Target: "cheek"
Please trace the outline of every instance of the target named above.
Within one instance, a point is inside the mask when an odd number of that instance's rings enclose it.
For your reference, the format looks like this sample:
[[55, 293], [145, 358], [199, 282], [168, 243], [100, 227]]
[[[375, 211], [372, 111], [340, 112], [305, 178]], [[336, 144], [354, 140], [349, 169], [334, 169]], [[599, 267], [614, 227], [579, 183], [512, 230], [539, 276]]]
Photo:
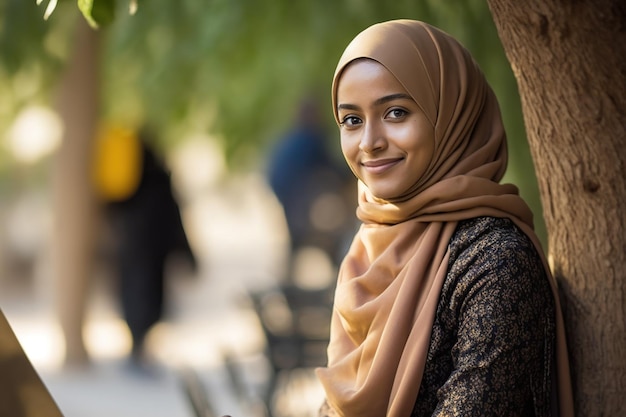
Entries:
[[349, 137], [348, 135], [342, 134], [340, 143], [341, 145], [341, 150], [343, 154], [345, 159], [351, 164], [354, 160], [358, 151], [358, 145], [354, 139]]
[[419, 155], [420, 157], [424, 156], [431, 157], [434, 147], [434, 136], [432, 129], [429, 125], [424, 126], [423, 124], [416, 123], [414, 124], [408, 124], [398, 128], [395, 133], [396, 145], [408, 152]]
[[394, 125], [390, 130], [388, 134], [390, 138], [393, 138], [394, 142], [399, 146], [405, 149], [409, 149], [414, 148], [419, 140], [417, 139], [422, 135], [420, 130], [416, 128], [415, 124], [405, 123], [407, 124], [402, 124]]

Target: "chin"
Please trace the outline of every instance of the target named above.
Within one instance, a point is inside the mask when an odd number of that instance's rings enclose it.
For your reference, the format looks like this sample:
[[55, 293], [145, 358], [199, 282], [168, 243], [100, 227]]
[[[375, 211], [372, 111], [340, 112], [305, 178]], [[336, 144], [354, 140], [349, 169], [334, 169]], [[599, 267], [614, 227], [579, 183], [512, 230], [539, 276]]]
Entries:
[[394, 193], [384, 192], [377, 192], [371, 189], [370, 190], [371, 193], [375, 198], [383, 200], [388, 200], [393, 199], [395, 194]]
[[390, 189], [389, 187], [368, 187], [369, 191], [370, 191], [371, 195], [378, 199], [389, 201], [396, 200], [405, 196], [409, 193], [409, 189], [401, 188], [400, 190], [396, 187]]

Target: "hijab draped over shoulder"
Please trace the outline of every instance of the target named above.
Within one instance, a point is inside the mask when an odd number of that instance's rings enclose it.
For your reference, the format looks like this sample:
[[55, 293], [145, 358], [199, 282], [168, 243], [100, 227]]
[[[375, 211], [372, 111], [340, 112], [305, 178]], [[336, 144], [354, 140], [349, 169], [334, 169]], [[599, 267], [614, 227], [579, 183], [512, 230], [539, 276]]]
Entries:
[[[316, 371], [325, 391], [329, 405], [344, 417], [409, 417], [417, 398], [430, 341], [430, 335], [442, 285], [447, 273], [447, 247], [458, 221], [481, 216], [508, 217], [533, 240], [540, 254], [542, 250], [533, 230], [532, 213], [512, 184], [499, 184], [507, 165], [506, 138], [496, 97], [479, 68], [466, 49], [449, 35], [425, 23], [411, 20], [395, 20], [374, 25], [360, 33], [348, 46], [339, 61], [332, 85], [333, 109], [337, 120], [337, 88], [343, 70], [354, 60], [364, 58], [375, 60], [392, 73], [422, 109], [432, 126], [435, 136], [435, 150], [428, 169], [405, 194], [389, 200], [382, 200], [372, 195], [365, 184], [359, 180], [357, 217], [363, 222], [339, 270], [328, 352], [328, 365]], [[557, 302], [557, 343], [560, 415], [572, 415], [571, 392], [563, 325], [554, 281], [543, 259]]]

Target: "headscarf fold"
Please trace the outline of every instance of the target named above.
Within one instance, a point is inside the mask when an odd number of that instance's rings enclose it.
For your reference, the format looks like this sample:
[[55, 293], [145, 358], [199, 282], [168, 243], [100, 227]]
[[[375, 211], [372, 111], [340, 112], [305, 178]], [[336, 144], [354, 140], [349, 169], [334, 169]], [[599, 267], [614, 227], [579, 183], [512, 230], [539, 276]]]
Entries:
[[[507, 165], [506, 138], [496, 97], [476, 63], [465, 48], [448, 34], [423, 22], [411, 20], [395, 20], [374, 25], [360, 33], [348, 46], [339, 61], [332, 84], [333, 109], [337, 123], [337, 87], [343, 70], [356, 59], [365, 58], [377, 61], [393, 74], [425, 113], [435, 133], [435, 151], [428, 169], [405, 194], [388, 200], [377, 199], [359, 179], [357, 216], [362, 223], [339, 270], [328, 351], [328, 366], [317, 370], [329, 404], [343, 417], [409, 417], [415, 405], [430, 343], [430, 335], [441, 289], [447, 273], [448, 245], [459, 221], [481, 216], [510, 218], [533, 241], [542, 257], [544, 252], [533, 230], [532, 213], [512, 184], [499, 184]], [[543, 258], [557, 306], [557, 356], [559, 387], [559, 405], [562, 416], [573, 415], [567, 353], [556, 285]]]

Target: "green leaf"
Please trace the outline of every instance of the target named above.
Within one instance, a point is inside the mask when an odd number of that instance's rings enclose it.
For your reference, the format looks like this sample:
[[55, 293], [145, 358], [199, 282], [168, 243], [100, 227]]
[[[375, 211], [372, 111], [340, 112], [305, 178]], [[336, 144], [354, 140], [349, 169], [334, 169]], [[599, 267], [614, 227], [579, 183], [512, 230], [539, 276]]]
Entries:
[[80, 10], [91, 27], [96, 28], [102, 27], [108, 25], [114, 20], [115, 10], [115, 0], [77, 0], [79, 10]]

